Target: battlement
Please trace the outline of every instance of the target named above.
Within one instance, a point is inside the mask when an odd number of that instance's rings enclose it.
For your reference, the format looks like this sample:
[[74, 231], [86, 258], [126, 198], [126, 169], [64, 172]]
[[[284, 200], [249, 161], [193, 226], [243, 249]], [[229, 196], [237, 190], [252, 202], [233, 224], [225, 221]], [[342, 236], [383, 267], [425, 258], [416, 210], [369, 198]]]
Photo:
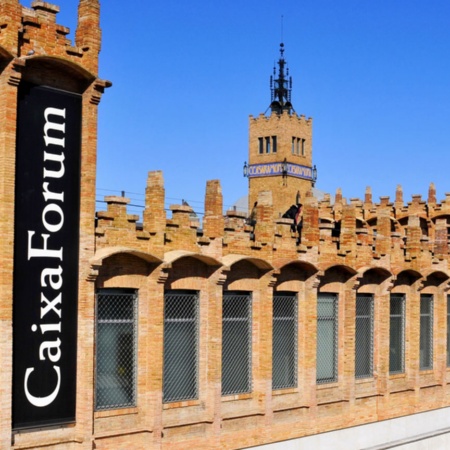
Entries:
[[271, 113], [270, 115], [266, 115], [263, 113], [261, 113], [256, 117], [252, 115], [249, 115], [250, 124], [260, 121], [273, 122], [278, 122], [282, 120], [286, 120], [286, 119], [295, 123], [296, 122], [301, 124], [305, 124], [311, 126], [313, 121], [312, 117], [305, 118], [307, 117], [303, 114], [299, 115], [296, 113], [289, 114], [285, 111], [281, 114]]
[[388, 196], [381, 197], [379, 203], [373, 203], [370, 187], [366, 191], [364, 200], [352, 198], [348, 203], [338, 188], [333, 205], [328, 194], [319, 202], [310, 192], [304, 200], [303, 225], [300, 234], [292, 230], [293, 219], [273, 218], [272, 192], [261, 192], [258, 199], [256, 221], [255, 225], [248, 223], [246, 215], [232, 209], [223, 214], [222, 194], [219, 180], [207, 181], [205, 204], [205, 214], [201, 225], [191, 207], [182, 205], [171, 205], [172, 219], [167, 219], [164, 207], [162, 172], [150, 172], [147, 187], [147, 196], [143, 224], [137, 224], [138, 216], [127, 214], [126, 206], [129, 200], [122, 197], [106, 197], [107, 210], [97, 212], [96, 241], [97, 249], [121, 245], [151, 254], [162, 259], [165, 253], [180, 249], [205, 255], [220, 260], [228, 254], [239, 254], [262, 259], [277, 267], [293, 260], [302, 260], [323, 268], [333, 265], [347, 265], [357, 270], [363, 267], [383, 267], [394, 274], [409, 268], [417, 271], [430, 270], [447, 270], [449, 256], [450, 194], [440, 203], [436, 203], [434, 186], [430, 185], [429, 201], [423, 201], [420, 195], [414, 195], [411, 202], [403, 203], [401, 187], [397, 187], [396, 202], [391, 202]]
[[58, 58], [79, 65], [91, 74], [91, 78], [96, 77], [98, 70], [98, 58], [101, 42], [101, 31], [99, 25], [99, 0], [80, 0], [78, 11], [78, 22], [74, 44], [66, 37], [70, 32], [69, 28], [57, 23], [57, 15], [60, 11], [60, 7], [47, 2], [37, 1], [32, 2], [31, 7], [21, 6], [18, 0], [2, 0], [0, 7], [0, 15], [3, 21], [0, 25], [0, 59], [11, 60], [15, 58], [25, 58], [29, 60], [44, 58]]

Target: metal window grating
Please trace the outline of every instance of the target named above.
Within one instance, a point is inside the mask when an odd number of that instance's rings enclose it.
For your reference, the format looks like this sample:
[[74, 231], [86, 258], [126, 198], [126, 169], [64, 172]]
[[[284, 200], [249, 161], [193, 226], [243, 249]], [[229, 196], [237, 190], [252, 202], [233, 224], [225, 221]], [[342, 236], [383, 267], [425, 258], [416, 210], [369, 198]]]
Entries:
[[319, 293], [317, 300], [317, 384], [336, 382], [338, 377], [337, 371], [338, 357], [337, 347], [338, 337], [338, 299], [337, 294]]
[[175, 291], [169, 291], [165, 293], [164, 310], [164, 357], [163, 380], [163, 399], [165, 403], [170, 402], [194, 399], [198, 399], [198, 337], [199, 315], [199, 297], [197, 292]]
[[297, 314], [297, 295], [289, 293], [276, 293], [273, 299], [273, 334], [272, 357], [272, 389], [281, 389], [297, 387], [297, 332], [298, 327]]
[[420, 355], [419, 359], [420, 365], [420, 370], [429, 370], [433, 368], [433, 296], [429, 294], [422, 294], [420, 297]]
[[389, 369], [390, 374], [403, 373], [404, 371], [404, 362], [405, 344], [404, 340], [405, 324], [405, 298], [404, 294], [392, 294], [390, 298], [390, 346]]
[[374, 303], [373, 299], [373, 295], [369, 295], [357, 294], [356, 299], [355, 335], [355, 378], [368, 378], [373, 376], [373, 327], [374, 323], [373, 318]]
[[252, 350], [251, 317], [251, 295], [248, 293], [224, 292], [223, 297], [222, 326], [222, 395], [228, 395], [251, 392], [252, 388], [251, 355]]
[[137, 292], [115, 289], [101, 289], [96, 296], [96, 350], [95, 391], [95, 410], [101, 410], [136, 406], [137, 340]]

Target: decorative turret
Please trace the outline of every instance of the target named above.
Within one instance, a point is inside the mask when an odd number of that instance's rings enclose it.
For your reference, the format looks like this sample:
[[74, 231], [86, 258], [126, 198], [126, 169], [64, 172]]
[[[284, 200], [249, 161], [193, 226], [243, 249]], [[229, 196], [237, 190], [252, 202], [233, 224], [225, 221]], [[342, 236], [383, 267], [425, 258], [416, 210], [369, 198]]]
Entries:
[[278, 61], [278, 65], [279, 69], [278, 74], [278, 78], [274, 79], [276, 75], [276, 67], [273, 68], [273, 76], [270, 77], [271, 100], [270, 109], [277, 114], [282, 114], [283, 111], [287, 111], [290, 115], [292, 113], [293, 109], [291, 101], [292, 81], [292, 77], [289, 76], [289, 69], [286, 65], [286, 62], [284, 58], [284, 43], [280, 43], [280, 57]]
[[278, 219], [294, 204], [303, 203], [307, 194], [314, 186], [317, 176], [317, 171], [312, 162], [312, 119], [296, 113], [293, 108], [291, 100], [292, 82], [284, 55], [284, 44], [281, 42], [278, 69], [274, 68], [274, 72], [270, 79], [271, 94], [270, 115], [262, 114], [255, 118], [250, 115], [248, 166], [245, 162], [244, 174], [249, 180], [249, 211], [261, 192], [268, 191], [272, 192], [274, 218]]

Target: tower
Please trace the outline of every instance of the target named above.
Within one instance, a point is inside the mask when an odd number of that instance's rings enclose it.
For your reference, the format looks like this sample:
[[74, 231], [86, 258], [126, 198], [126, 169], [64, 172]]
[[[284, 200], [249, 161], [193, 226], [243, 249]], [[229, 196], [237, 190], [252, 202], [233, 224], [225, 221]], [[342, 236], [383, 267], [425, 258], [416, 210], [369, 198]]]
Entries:
[[10, 448], [12, 430], [33, 429], [33, 433], [14, 437], [16, 446], [36, 448], [61, 439], [61, 448], [66, 448], [76, 442], [88, 442], [93, 425], [86, 412], [92, 408], [92, 394], [84, 388], [91, 383], [93, 370], [92, 317], [94, 313], [94, 290], [89, 262], [95, 251], [94, 233], [97, 124], [98, 105], [104, 91], [111, 83], [98, 77], [98, 59], [101, 42], [99, 0], [79, 0], [77, 29], [74, 43], [68, 39], [69, 29], [57, 23], [58, 5], [34, 0], [29, 7], [22, 6], [19, 0], [1, 0], [0, 9], [0, 229], [2, 237], [0, 252], [2, 275], [0, 279], [0, 332], [2, 339], [0, 386], [0, 448]]
[[312, 165], [312, 119], [297, 115], [291, 102], [292, 82], [284, 55], [284, 44], [280, 43], [280, 56], [277, 63], [279, 72], [274, 66], [273, 74], [270, 78], [271, 99], [270, 108], [270, 115], [261, 114], [257, 117], [249, 116], [249, 147], [247, 173], [249, 180], [249, 211], [257, 199], [260, 191], [272, 191], [273, 205], [276, 218], [280, 216], [293, 204], [302, 199], [313, 186], [315, 179], [315, 169]]

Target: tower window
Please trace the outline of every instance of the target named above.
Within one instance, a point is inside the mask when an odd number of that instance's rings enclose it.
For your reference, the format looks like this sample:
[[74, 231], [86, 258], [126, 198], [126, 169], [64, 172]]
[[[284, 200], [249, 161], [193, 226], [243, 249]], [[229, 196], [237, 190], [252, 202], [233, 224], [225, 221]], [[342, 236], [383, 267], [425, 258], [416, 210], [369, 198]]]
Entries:
[[259, 148], [259, 154], [263, 154], [264, 152], [264, 145], [263, 138], [261, 137], [258, 138]]
[[296, 137], [292, 137], [291, 149], [291, 153], [294, 155], [298, 155], [305, 156], [305, 139]]
[[258, 153], [260, 154], [264, 154], [277, 153], [277, 136], [267, 136], [263, 137], [259, 137], [258, 140]]

